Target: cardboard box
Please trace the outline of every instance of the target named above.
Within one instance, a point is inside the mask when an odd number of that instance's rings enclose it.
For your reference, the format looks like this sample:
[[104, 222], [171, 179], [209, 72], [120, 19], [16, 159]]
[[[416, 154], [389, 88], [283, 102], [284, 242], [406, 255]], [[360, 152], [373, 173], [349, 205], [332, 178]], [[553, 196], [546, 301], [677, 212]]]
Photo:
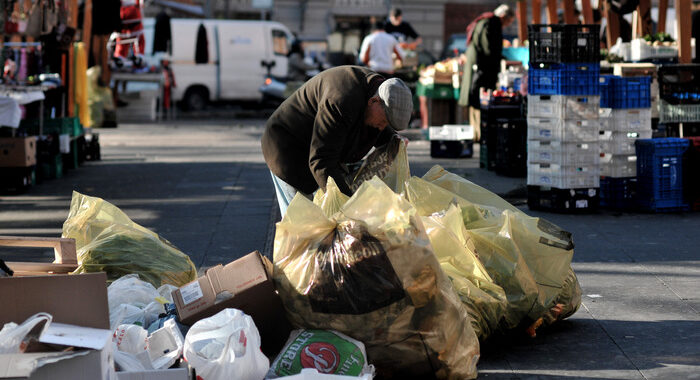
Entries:
[[0, 315], [0, 327], [8, 322], [21, 323], [29, 317], [39, 312], [49, 312], [53, 317], [53, 322], [64, 323], [80, 326], [104, 329], [109, 329], [109, 311], [107, 297], [106, 273], [75, 275], [55, 275], [20, 277], [10, 277], [0, 278], [0, 304], [2, 308]]
[[26, 167], [36, 165], [36, 136], [30, 136], [27, 137], [0, 138], [0, 167]]
[[116, 372], [116, 380], [188, 380], [189, 376], [188, 370], [185, 368], [173, 368], [175, 369], [157, 370], [136, 371], [126, 372]]
[[0, 325], [11, 321], [21, 323], [31, 316], [39, 312], [47, 312], [53, 316], [53, 320], [40, 338], [40, 342], [75, 348], [61, 352], [38, 352], [0, 355], [0, 378], [18, 378], [36, 380], [76, 380], [80, 379], [91, 380], [99, 379], [110, 380], [115, 378], [111, 339], [113, 333], [109, 328], [109, 314], [107, 300], [106, 273], [101, 273], [76, 275], [49, 275], [45, 276], [0, 278], [0, 304], [3, 308], [0, 314]]
[[[207, 270], [204, 276], [172, 292], [180, 321], [186, 325], [190, 325], [201, 319], [212, 316], [226, 308], [235, 308], [241, 310], [252, 317], [261, 336], [262, 344], [262, 351], [269, 356], [275, 356], [285, 343], [291, 331], [291, 327], [285, 316], [285, 312], [272, 280], [272, 263], [257, 251], [255, 251], [224, 266], [218, 265]], [[217, 302], [217, 295], [225, 294], [230, 293], [230, 297]]]

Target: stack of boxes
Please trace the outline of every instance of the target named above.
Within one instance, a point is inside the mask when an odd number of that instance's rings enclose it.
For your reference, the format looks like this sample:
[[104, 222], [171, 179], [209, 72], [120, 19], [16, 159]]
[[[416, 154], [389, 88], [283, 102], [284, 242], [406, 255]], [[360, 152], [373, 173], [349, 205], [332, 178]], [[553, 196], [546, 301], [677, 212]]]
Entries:
[[530, 69], [528, 75], [528, 101], [527, 164], [528, 206], [532, 209], [544, 209], [567, 212], [585, 211], [597, 208], [599, 197], [599, 150], [598, 139], [600, 127], [598, 118], [600, 101], [599, 32], [599, 25], [530, 25], [529, 29], [530, 51]]
[[601, 104], [600, 115], [601, 129], [600, 133], [601, 205], [615, 209], [629, 209], [635, 207], [634, 197], [637, 171], [637, 157], [635, 151], [635, 140], [640, 139], [648, 139], [652, 137], [650, 88], [651, 82], [651, 77], [621, 77], [610, 75], [600, 77], [601, 87]]

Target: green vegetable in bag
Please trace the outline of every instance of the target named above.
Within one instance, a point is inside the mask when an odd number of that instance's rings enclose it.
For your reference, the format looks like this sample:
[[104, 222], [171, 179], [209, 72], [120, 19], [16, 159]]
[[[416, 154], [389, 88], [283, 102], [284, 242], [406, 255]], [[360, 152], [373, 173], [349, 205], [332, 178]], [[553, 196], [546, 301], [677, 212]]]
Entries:
[[152, 283], [156, 288], [167, 283], [179, 287], [196, 279], [196, 269], [189, 257], [157, 234], [135, 223], [117, 207], [99, 198], [87, 196], [74, 191], [69, 214], [63, 226], [63, 238], [75, 238], [79, 266], [74, 273], [106, 272], [110, 282], [128, 274], [137, 274], [142, 280]]

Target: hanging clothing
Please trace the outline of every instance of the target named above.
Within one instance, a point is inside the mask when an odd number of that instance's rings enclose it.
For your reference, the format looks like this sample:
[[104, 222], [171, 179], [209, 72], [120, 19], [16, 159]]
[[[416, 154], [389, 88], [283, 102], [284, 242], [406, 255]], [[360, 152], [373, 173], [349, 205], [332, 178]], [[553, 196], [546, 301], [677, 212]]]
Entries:
[[169, 44], [171, 40], [171, 31], [170, 18], [165, 11], [161, 11], [155, 18], [155, 22], [153, 44], [153, 52], [165, 52], [170, 53], [171, 51]]
[[196, 44], [195, 61], [196, 64], [204, 64], [208, 63], [209, 59], [208, 48], [208, 42], [206, 29], [204, 25], [200, 24], [198, 29], [197, 36]]
[[92, 35], [110, 35], [112, 32], [120, 30], [121, 26], [120, 10], [121, 4], [120, 0], [101, 0], [92, 2]]
[[[120, 34], [116, 41], [117, 44], [115, 49], [114, 56], [128, 58], [131, 52], [134, 55], [143, 55], [145, 51], [145, 38], [143, 34], [143, 29], [141, 7], [139, 0], [122, 0], [120, 9], [121, 25]], [[132, 42], [130, 42], [131, 39], [136, 39]]]

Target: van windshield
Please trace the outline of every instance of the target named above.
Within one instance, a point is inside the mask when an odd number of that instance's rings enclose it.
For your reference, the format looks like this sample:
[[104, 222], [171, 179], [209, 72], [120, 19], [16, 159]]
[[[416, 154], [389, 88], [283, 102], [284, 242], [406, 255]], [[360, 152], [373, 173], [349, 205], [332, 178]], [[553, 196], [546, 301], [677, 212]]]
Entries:
[[284, 31], [278, 30], [272, 30], [273, 51], [275, 55], [281, 55], [286, 56], [288, 52], [289, 48], [289, 41], [287, 35]]

